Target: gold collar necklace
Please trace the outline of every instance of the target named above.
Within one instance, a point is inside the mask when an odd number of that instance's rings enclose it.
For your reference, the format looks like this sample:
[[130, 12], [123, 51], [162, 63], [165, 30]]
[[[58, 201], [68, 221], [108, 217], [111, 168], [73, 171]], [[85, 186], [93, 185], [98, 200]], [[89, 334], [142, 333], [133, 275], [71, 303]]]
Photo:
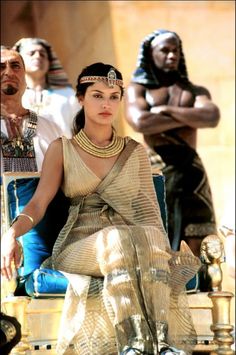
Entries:
[[102, 147], [95, 145], [87, 136], [83, 130], [82, 128], [77, 134], [73, 137], [75, 141], [83, 150], [92, 155], [98, 157], [104, 158], [108, 158], [114, 156], [118, 154], [123, 150], [124, 146], [124, 138], [117, 136], [114, 130], [113, 129], [113, 134], [111, 143], [109, 145]]

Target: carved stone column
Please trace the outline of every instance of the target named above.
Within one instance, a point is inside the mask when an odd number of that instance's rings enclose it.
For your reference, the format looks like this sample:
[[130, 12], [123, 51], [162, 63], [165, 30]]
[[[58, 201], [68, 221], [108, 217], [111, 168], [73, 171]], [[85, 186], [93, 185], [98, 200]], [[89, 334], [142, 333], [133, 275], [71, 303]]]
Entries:
[[234, 342], [234, 338], [231, 334], [234, 328], [230, 323], [230, 304], [232, 297], [234, 297], [233, 293], [229, 292], [220, 291], [216, 292], [211, 292], [207, 295], [210, 297], [213, 304], [212, 311], [212, 315], [213, 323], [210, 327], [214, 334], [214, 342], [218, 345], [218, 349], [212, 352], [211, 351], [211, 355], [233, 355], [234, 351], [231, 347]]

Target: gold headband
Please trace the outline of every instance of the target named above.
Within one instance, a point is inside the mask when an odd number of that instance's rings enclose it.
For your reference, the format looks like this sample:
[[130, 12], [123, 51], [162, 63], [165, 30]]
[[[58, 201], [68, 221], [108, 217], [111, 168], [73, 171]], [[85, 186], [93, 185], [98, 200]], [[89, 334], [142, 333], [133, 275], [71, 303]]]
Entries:
[[115, 84], [116, 85], [123, 87], [123, 80], [117, 79], [115, 70], [112, 68], [108, 71], [107, 77], [103, 76], [83, 76], [80, 80], [81, 85], [83, 83], [93, 82], [100, 81], [105, 82], [108, 86], [113, 88]]

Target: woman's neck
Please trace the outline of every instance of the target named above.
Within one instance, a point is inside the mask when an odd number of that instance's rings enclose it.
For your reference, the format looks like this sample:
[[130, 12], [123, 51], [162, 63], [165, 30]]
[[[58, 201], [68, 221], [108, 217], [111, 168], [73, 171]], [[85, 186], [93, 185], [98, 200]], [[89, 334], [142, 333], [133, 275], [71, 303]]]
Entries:
[[83, 130], [89, 139], [90, 141], [99, 146], [104, 146], [108, 145], [111, 141], [112, 140], [113, 130], [111, 126], [107, 127], [101, 127], [99, 124], [99, 127], [97, 129], [93, 127], [89, 127], [87, 124], [83, 129]]

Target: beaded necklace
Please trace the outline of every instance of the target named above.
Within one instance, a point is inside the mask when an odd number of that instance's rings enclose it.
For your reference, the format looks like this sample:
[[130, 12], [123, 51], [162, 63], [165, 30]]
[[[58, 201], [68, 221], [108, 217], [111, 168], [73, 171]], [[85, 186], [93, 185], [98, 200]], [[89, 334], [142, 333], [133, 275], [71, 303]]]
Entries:
[[118, 154], [123, 150], [124, 146], [124, 138], [117, 136], [114, 130], [113, 131], [112, 141], [108, 145], [103, 147], [95, 145], [87, 136], [83, 130], [82, 128], [77, 134], [73, 137], [75, 141], [83, 150], [92, 155], [98, 157], [103, 158], [107, 158], [112, 157]]
[[43, 111], [49, 107], [51, 103], [51, 90], [46, 88], [42, 90], [38, 91], [31, 88], [27, 88], [26, 92], [27, 94], [27, 103], [31, 109], [39, 115], [42, 114], [43, 116]]
[[18, 136], [14, 138], [9, 138], [1, 131], [0, 139], [3, 159], [3, 167], [4, 171], [38, 171], [37, 166], [34, 147], [33, 138], [36, 134], [37, 124], [38, 119], [36, 113], [30, 110], [24, 119], [25, 125], [22, 136]]

